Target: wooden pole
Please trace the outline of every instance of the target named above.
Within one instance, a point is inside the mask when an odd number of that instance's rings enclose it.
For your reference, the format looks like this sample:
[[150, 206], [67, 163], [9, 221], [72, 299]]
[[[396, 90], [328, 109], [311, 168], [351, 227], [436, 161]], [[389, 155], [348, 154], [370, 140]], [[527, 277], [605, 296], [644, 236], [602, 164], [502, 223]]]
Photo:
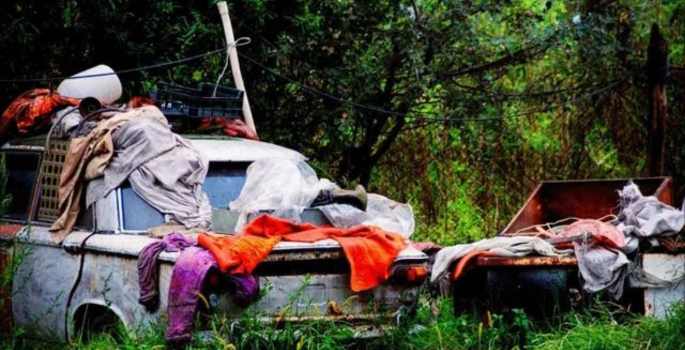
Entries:
[[669, 75], [668, 56], [668, 44], [660, 33], [658, 25], [652, 24], [651, 36], [647, 52], [648, 56], [647, 58], [646, 71], [649, 83], [649, 103], [650, 113], [647, 124], [648, 134], [647, 157], [647, 171], [649, 176], [658, 176], [663, 175], [664, 169], [665, 138], [666, 120], [666, 82]]
[[[247, 94], [241, 72], [237, 52], [237, 48], [233, 47], [229, 49], [229, 57], [232, 75], [237, 89], [244, 90], [243, 109], [243, 115], [246, 123], [249, 128], [256, 133], [256, 129], [251, 111]], [[225, 1], [222, 1], [217, 3], [223, 26], [227, 45], [232, 45], [235, 41], [227, 5]]]

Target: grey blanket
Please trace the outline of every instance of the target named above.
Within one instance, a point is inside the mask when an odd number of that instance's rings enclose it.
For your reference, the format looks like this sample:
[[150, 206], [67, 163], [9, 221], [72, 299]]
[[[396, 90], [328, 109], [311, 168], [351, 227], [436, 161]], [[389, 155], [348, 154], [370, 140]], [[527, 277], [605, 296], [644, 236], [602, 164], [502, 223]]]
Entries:
[[165, 215], [167, 221], [172, 220], [182, 224], [187, 228], [210, 228], [211, 208], [208, 198], [201, 188], [208, 170], [208, 161], [186, 140], [172, 132], [168, 126], [153, 118], [141, 118], [128, 122], [113, 134], [115, 153], [102, 178], [96, 179], [96, 186], [91, 186], [92, 191], [87, 194], [87, 206], [105, 196], [128, 179], [133, 190], [150, 205]]
[[640, 239], [672, 235], [680, 232], [685, 224], [685, 215], [682, 211], [661, 202], [653, 196], [643, 196], [636, 184], [631, 181], [619, 192], [621, 209], [618, 218], [617, 228], [624, 234], [627, 243], [621, 250], [597, 245], [591, 246], [586, 243], [574, 243], [580, 273], [584, 282], [583, 287], [585, 291], [592, 293], [606, 289], [614, 298], [618, 299], [622, 296], [626, 278], [634, 286], [664, 286], [681, 280], [683, 276], [672, 280], [662, 280], [643, 271], [641, 267], [630, 261], [626, 255], [637, 251]]

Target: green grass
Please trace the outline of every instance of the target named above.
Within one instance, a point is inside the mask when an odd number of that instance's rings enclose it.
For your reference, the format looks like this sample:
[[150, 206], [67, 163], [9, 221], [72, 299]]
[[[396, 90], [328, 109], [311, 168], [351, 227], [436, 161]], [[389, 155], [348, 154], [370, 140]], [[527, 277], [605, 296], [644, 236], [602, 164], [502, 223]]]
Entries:
[[[345, 325], [322, 322], [314, 322], [304, 325], [287, 324], [279, 330], [258, 323], [250, 316], [243, 321], [239, 332], [231, 332], [230, 322], [219, 319], [209, 321], [209, 330], [185, 348], [190, 349], [319, 349], [440, 349], [507, 349], [572, 350], [586, 349], [597, 350], [676, 350], [685, 349], [685, 307], [676, 308], [667, 320], [660, 320], [634, 315], [613, 315], [609, 308], [600, 305], [591, 310], [570, 313], [551, 323], [532, 323], [521, 310], [516, 310], [506, 318], [498, 315], [483, 319], [472, 315], [453, 316], [451, 299], [442, 299], [433, 307], [427, 299], [423, 299], [414, 321], [390, 331], [379, 338], [362, 341], [354, 340], [352, 329]], [[163, 337], [163, 327], [154, 327], [140, 331], [136, 338], [120, 330], [96, 336], [88, 342], [75, 342], [64, 344], [38, 341], [17, 330], [0, 340], [0, 349], [147, 349], [154, 350], [169, 349]]]

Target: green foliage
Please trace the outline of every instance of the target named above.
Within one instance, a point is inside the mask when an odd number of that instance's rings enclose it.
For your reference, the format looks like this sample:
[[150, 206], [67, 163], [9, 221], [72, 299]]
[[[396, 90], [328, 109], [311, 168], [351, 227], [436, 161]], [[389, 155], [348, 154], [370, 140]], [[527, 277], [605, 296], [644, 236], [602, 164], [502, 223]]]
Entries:
[[[668, 86], [667, 173], [679, 181], [685, 178], [684, 118], [685, 87], [683, 46], [685, 3], [679, 1], [622, 0], [607, 2], [548, 1], [324, 0], [242, 0], [229, 3], [236, 37], [249, 36], [253, 42], [239, 51], [260, 63], [311, 87], [357, 103], [349, 105], [297, 87], [247, 60], [240, 60], [261, 139], [301, 151], [342, 186], [361, 182], [373, 191], [413, 204], [417, 215], [417, 240], [428, 239], [448, 244], [491, 236], [504, 227], [539, 180], [550, 179], [636, 177], [644, 174], [646, 138], [645, 121], [648, 111], [644, 66], [651, 23], [658, 23], [670, 46], [671, 79]], [[0, 50], [3, 54], [3, 78], [67, 75], [103, 62], [117, 69], [142, 66], [213, 50], [225, 45], [215, 0], [139, 0], [59, 0], [51, 2], [4, 1], [0, 5], [0, 21], [5, 29], [0, 35]], [[226, 58], [219, 54], [183, 66], [121, 75], [129, 94], [148, 94], [163, 80], [186, 85], [215, 80]], [[0, 108], [35, 83], [0, 84]], [[379, 113], [358, 104], [373, 106], [396, 114]]]
[[662, 321], [651, 318], [630, 316], [619, 323], [605, 307], [598, 312], [573, 314], [567, 316], [565, 322], [551, 332], [537, 335], [531, 343], [533, 349], [548, 350], [554, 349], [563, 350], [569, 349], [608, 350], [672, 349], [676, 350], [685, 349], [685, 330], [683, 326], [685, 322], [685, 309], [681, 306], [673, 310], [668, 320]]
[[6, 187], [9, 174], [6, 169], [6, 163], [5, 156], [3, 153], [0, 157], [0, 216], [4, 215], [11, 204], [12, 198], [11, 194], [8, 193]]
[[[605, 306], [598, 305], [595, 310], [573, 312], [552, 323], [534, 323], [520, 310], [513, 310], [510, 316], [490, 315], [481, 319], [466, 315], [454, 317], [451, 300], [442, 298], [434, 309], [430, 301], [423, 299], [418, 311], [416, 320], [385, 332], [381, 337], [356, 341], [349, 326], [324, 322], [312, 322], [305, 324], [284, 324], [279, 329], [259, 323], [255, 316], [244, 318], [238, 328], [226, 320], [214, 319], [209, 323], [210, 330], [197, 335], [187, 349], [352, 349], [356, 348], [375, 349], [437, 350], [450, 349], [488, 349], [575, 350], [579, 349], [606, 350], [674, 350], [685, 349], [685, 307], [675, 308], [669, 318], [663, 320], [627, 315], [620, 320]], [[98, 349], [164, 349], [169, 347], [163, 338], [163, 328], [158, 326], [139, 330], [135, 338], [121, 329], [109, 334], [101, 334], [86, 342], [76, 342], [68, 344], [48, 343], [28, 338], [8, 344], [6, 339], [0, 341], [0, 348], [27, 349], [37, 348]]]

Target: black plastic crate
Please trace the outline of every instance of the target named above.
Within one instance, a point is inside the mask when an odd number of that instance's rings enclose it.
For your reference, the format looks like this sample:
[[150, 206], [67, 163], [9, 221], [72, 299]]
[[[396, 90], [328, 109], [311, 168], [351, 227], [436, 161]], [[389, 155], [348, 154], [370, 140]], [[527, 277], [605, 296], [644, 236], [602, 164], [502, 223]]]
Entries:
[[166, 83], [161, 83], [162, 88], [153, 94], [156, 104], [167, 117], [208, 118], [219, 118], [236, 119], [242, 117], [242, 108], [244, 93], [242, 90], [235, 89], [219, 85], [217, 89], [216, 96], [212, 97], [216, 85], [209, 83], [201, 83], [199, 89], [195, 89]]

